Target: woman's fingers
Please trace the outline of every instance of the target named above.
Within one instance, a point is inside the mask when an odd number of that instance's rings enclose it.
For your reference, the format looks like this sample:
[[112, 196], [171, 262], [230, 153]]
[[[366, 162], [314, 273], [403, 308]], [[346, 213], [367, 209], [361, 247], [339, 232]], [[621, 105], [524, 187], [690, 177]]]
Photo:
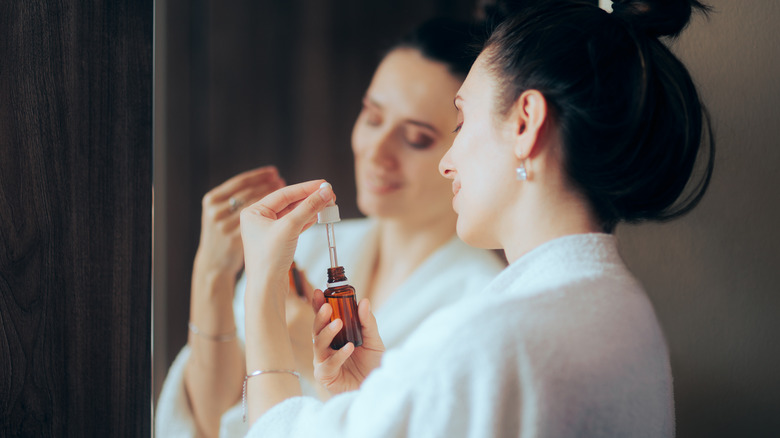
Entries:
[[377, 323], [375, 317], [371, 311], [370, 306], [370, 302], [366, 297], [358, 302], [358, 314], [361, 324], [363, 334], [375, 337], [378, 337], [378, 332]]
[[235, 196], [236, 193], [244, 189], [265, 184], [274, 184], [280, 180], [278, 170], [272, 165], [246, 171], [231, 178], [209, 192], [210, 200], [214, 202], [221, 202], [226, 201], [231, 197]]
[[334, 352], [326, 359], [318, 364], [315, 369], [315, 377], [322, 383], [326, 385], [332, 384], [340, 376], [343, 365], [355, 350], [354, 344], [349, 342], [340, 349]]
[[[267, 273], [275, 282], [284, 280], [288, 284], [287, 273], [292, 262], [299, 235], [312, 221], [316, 221], [316, 215], [335, 197], [329, 185], [321, 189], [322, 180], [316, 180], [284, 187], [270, 194], [259, 201], [241, 210], [240, 217], [240, 231], [244, 249], [244, 259], [247, 269], [260, 269]], [[280, 218], [278, 214], [290, 205], [301, 201], [294, 210]]]
[[284, 180], [278, 175], [278, 171], [272, 166], [262, 167], [235, 176], [207, 193], [203, 198], [202, 202], [204, 223], [217, 222], [239, 215], [234, 214], [240, 211], [243, 206], [250, 205], [258, 201], [268, 194], [284, 186]]
[[282, 179], [272, 184], [266, 184], [248, 189], [245, 189], [233, 194], [230, 198], [236, 201], [238, 205], [231, 205], [231, 202], [227, 201], [218, 202], [215, 206], [217, 209], [214, 216], [216, 220], [220, 220], [236, 216], [245, 206], [252, 205], [261, 200], [266, 196], [274, 191], [284, 187], [284, 183]]
[[323, 187], [317, 189], [316, 193], [313, 193], [306, 198], [297, 206], [291, 211], [284, 216], [289, 219], [289, 223], [296, 224], [297, 232], [301, 232], [315, 223], [317, 218], [317, 214], [323, 210], [327, 205], [335, 200], [335, 196], [330, 185], [328, 184]]
[[332, 313], [332, 309], [330, 305], [325, 305], [323, 304], [315, 315], [312, 332], [312, 337], [315, 346], [317, 338], [321, 333], [323, 329], [331, 323], [330, 318]]
[[343, 326], [343, 322], [339, 319], [332, 321], [330, 319], [332, 312], [331, 305], [327, 304], [321, 307], [319, 312], [315, 315], [313, 331], [314, 355], [315, 363], [320, 363], [325, 361], [334, 353], [330, 346], [333, 340]]
[[361, 329], [363, 340], [363, 347], [374, 350], [383, 351], [385, 350], [383, 343], [379, 335], [376, 319], [370, 308], [370, 303], [368, 299], [364, 298], [358, 304], [358, 314], [361, 325]]
[[319, 312], [321, 308], [326, 301], [323, 293], [320, 289], [315, 289], [311, 298], [312, 309], [316, 315]]
[[305, 214], [307, 220], [311, 214], [322, 209], [328, 202], [334, 198], [332, 190], [328, 187], [321, 189], [319, 188], [323, 180], [315, 180], [284, 187], [268, 195], [258, 202], [248, 208], [244, 209], [245, 212], [249, 210], [271, 219], [277, 219], [280, 212], [284, 211], [292, 204], [300, 202], [300, 206], [305, 208], [296, 208], [285, 215], [288, 216], [294, 212], [300, 212], [299, 217]]
[[323, 304], [318, 310], [315, 315], [312, 332], [312, 336], [315, 337], [321, 332], [330, 321], [330, 316], [332, 312], [331, 306]]

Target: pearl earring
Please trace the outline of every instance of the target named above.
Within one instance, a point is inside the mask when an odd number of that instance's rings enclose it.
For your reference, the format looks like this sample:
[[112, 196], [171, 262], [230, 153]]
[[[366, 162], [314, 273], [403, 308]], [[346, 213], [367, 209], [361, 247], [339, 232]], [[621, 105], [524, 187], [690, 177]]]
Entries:
[[520, 163], [519, 167], [516, 168], [516, 179], [519, 181], [523, 181], [527, 180], [528, 177], [527, 172], [523, 164], [524, 163]]

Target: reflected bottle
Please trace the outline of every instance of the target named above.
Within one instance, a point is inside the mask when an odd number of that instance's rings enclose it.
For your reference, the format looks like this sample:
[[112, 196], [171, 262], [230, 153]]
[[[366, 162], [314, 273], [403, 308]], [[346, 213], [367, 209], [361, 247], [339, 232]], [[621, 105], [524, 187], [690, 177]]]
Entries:
[[347, 279], [344, 272], [344, 267], [340, 266], [327, 269], [328, 279], [328, 287], [324, 292], [326, 302], [330, 304], [333, 310], [331, 317], [331, 321], [338, 319], [342, 320], [343, 326], [331, 343], [331, 348], [337, 350], [351, 341], [355, 347], [362, 346], [362, 333], [358, 313], [355, 288], [347, 283]]

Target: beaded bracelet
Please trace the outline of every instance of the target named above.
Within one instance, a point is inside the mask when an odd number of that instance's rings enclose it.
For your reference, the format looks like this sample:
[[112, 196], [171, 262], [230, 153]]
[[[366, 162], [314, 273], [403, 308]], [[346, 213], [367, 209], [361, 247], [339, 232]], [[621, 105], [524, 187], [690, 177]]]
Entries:
[[188, 322], [189, 329], [192, 333], [205, 339], [217, 342], [226, 342], [231, 341], [237, 338], [236, 329], [229, 333], [217, 335], [212, 335], [201, 332], [192, 322]]
[[247, 389], [247, 382], [249, 378], [268, 373], [277, 373], [289, 374], [293, 375], [300, 380], [301, 374], [294, 370], [273, 369], [269, 370], [257, 370], [245, 376], [243, 384], [242, 397], [242, 402], [243, 422], [246, 422], [247, 410], [246, 405], [247, 399], [246, 395]]

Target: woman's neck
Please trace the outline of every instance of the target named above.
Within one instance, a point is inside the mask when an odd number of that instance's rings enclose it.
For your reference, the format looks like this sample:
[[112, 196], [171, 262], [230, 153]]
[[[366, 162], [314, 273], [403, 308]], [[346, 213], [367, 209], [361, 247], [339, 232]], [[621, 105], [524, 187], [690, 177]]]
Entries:
[[377, 308], [381, 306], [392, 293], [398, 287], [432, 254], [455, 236], [455, 225], [456, 217], [432, 221], [426, 224], [410, 224], [391, 219], [379, 219], [378, 242], [376, 258], [368, 281], [367, 296], [372, 300], [372, 307]]
[[[517, 213], [510, 216], [514, 219], [510, 227], [506, 227], [502, 244], [507, 260], [511, 263], [541, 244], [554, 239], [568, 235], [603, 232], [588, 204], [582, 197], [572, 192], [562, 191], [554, 194], [550, 192], [529, 194], [527, 203], [519, 208], [524, 214]], [[534, 206], [529, 208], [529, 203]]]

